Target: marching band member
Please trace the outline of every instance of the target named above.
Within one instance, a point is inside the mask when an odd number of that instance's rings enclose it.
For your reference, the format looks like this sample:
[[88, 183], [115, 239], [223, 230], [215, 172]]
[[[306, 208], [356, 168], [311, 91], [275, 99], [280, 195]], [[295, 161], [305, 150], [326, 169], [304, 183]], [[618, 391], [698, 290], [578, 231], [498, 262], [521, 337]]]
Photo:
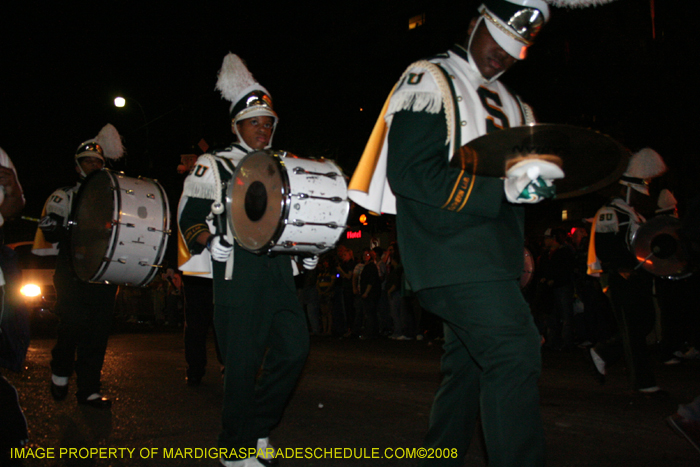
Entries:
[[0, 227], [2, 227], [5, 219], [15, 216], [23, 209], [25, 202], [22, 189], [17, 178], [15, 167], [7, 154], [0, 147]]
[[[16, 465], [15, 460], [11, 458], [11, 449], [20, 448], [28, 443], [28, 433], [27, 422], [22, 409], [19, 403], [18, 394], [15, 388], [2, 374], [0, 365], [0, 421], [0, 465]], [[3, 246], [3, 229], [4, 221], [19, 214], [23, 208], [25, 203], [22, 190], [12, 161], [4, 150], [0, 147], [0, 246]], [[22, 308], [14, 306], [12, 296], [6, 296], [6, 281], [12, 281], [12, 277], [20, 273], [16, 264], [11, 266], [15, 271], [3, 271], [5, 257], [0, 264], [0, 324], [13, 313], [24, 312]], [[15, 331], [2, 327], [0, 333]], [[23, 363], [26, 352], [26, 346], [21, 356]], [[13, 336], [19, 341], [22, 336]], [[28, 347], [28, 330], [26, 343]]]
[[[445, 324], [445, 353], [442, 360], [443, 382], [435, 398], [424, 447], [456, 451], [449, 458], [425, 459], [421, 465], [462, 465], [480, 412], [490, 465], [540, 466], [544, 464], [544, 439], [537, 385], [541, 370], [539, 333], [518, 285], [523, 266], [524, 214], [522, 203], [534, 203], [553, 195], [552, 179], [562, 176], [556, 168], [534, 162], [520, 175], [506, 178], [475, 176], [450, 165], [450, 158], [462, 145], [482, 135], [534, 121], [531, 110], [505, 88], [497, 79], [519, 60], [524, 59], [530, 44], [549, 17], [549, 6], [542, 0], [485, 0], [469, 24], [467, 41], [434, 58], [412, 64], [398, 81], [364, 153], [380, 154], [366, 194], [355, 191], [359, 165], [349, 189], [353, 200], [375, 212], [396, 212], [398, 242], [404, 263], [405, 275], [423, 307], [442, 318]], [[385, 187], [372, 195], [373, 187]]]
[[[231, 130], [238, 140], [226, 149], [202, 155], [185, 180], [179, 211], [181, 269], [185, 274], [214, 275], [214, 322], [217, 339], [224, 362], [224, 395], [221, 433], [218, 440], [218, 447], [234, 450], [258, 448], [258, 455], [243, 459], [233, 457], [220, 460], [227, 467], [248, 467], [266, 465], [273, 461], [269, 441], [270, 432], [279, 421], [305, 363], [309, 345], [306, 318], [297, 298], [293, 269], [295, 265], [288, 255], [271, 256], [254, 254], [234, 243], [222, 202], [226, 183], [232, 178], [236, 166], [248, 153], [269, 148], [278, 120], [269, 92], [256, 81], [238, 56], [228, 53], [218, 74], [217, 88], [230, 103]], [[316, 257], [304, 259], [304, 268], [313, 269], [318, 261]]]
[[594, 219], [589, 254], [589, 274], [607, 273], [609, 294], [618, 328], [618, 334], [610, 340], [598, 343], [588, 351], [596, 370], [597, 380], [605, 382], [606, 368], [624, 355], [632, 388], [650, 397], [668, 397], [668, 393], [657, 386], [652, 364], [646, 342], [646, 337], [653, 328], [656, 318], [653, 296], [653, 276], [641, 267], [633, 251], [632, 242], [635, 233], [646, 220], [639, 210], [649, 193], [648, 185], [650, 180], [663, 174], [667, 168], [660, 155], [650, 148], [644, 148], [631, 157], [626, 171], [618, 182], [623, 185], [620, 195], [598, 210]]
[[121, 158], [124, 153], [121, 138], [114, 126], [107, 124], [96, 137], [80, 144], [74, 157], [75, 168], [80, 180], [73, 186], [60, 188], [53, 192], [46, 202], [34, 242], [33, 253], [39, 255], [58, 255], [54, 277], [57, 299], [55, 312], [60, 318], [56, 343], [52, 351], [50, 393], [57, 402], [67, 398], [69, 378], [75, 370], [77, 389], [76, 396], [79, 404], [104, 409], [110, 408], [112, 401], [101, 394], [101, 373], [112, 323], [117, 286], [84, 282], [73, 273], [70, 263], [68, 240], [68, 221], [80, 186], [87, 176], [104, 168], [105, 158], [115, 160]]

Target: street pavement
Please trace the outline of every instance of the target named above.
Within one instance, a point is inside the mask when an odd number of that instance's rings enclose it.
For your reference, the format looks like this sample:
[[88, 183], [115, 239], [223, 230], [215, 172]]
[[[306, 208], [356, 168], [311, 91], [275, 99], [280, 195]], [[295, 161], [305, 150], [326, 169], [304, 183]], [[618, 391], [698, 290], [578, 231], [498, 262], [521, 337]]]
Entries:
[[[30, 428], [30, 458], [24, 460], [24, 466], [111, 466], [216, 466], [216, 440], [219, 429], [222, 388], [220, 372], [210, 336], [208, 371], [200, 387], [186, 386], [184, 348], [181, 330], [135, 329], [115, 333], [110, 339], [103, 375], [104, 393], [115, 400], [111, 412], [77, 405], [74, 397], [55, 403], [49, 393], [51, 337], [33, 339], [22, 374], [3, 373], [16, 386]], [[310, 355], [302, 377], [279, 427], [273, 432], [272, 441], [285, 455], [281, 467], [342, 466], [417, 466], [418, 460], [407, 458], [417, 453], [427, 426], [432, 397], [439, 384], [440, 342], [425, 341], [362, 340], [313, 337]], [[700, 393], [700, 359], [673, 366], [657, 365], [658, 383], [672, 394], [667, 400], [648, 399], [629, 390], [624, 365], [610, 367], [606, 385], [595, 381], [583, 349], [572, 353], [544, 352], [541, 397], [549, 467], [651, 467], [700, 466], [700, 453], [668, 427], [663, 420], [675, 411], [679, 403], [687, 403]], [[470, 466], [486, 466], [481, 434], [477, 431], [464, 464]]]

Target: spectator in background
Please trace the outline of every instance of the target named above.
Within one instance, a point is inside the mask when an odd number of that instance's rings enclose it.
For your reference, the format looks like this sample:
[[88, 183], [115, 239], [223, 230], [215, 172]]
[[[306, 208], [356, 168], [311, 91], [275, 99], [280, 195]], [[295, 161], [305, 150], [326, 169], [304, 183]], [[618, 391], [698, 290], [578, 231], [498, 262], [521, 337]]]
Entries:
[[376, 338], [379, 334], [378, 307], [382, 292], [382, 284], [375, 250], [363, 250], [363, 258], [364, 266], [362, 269], [360, 280], [360, 295], [362, 299], [362, 303], [364, 320], [364, 328], [360, 339], [367, 339]]
[[170, 267], [163, 276], [163, 277], [167, 284], [165, 298], [165, 326], [180, 327], [182, 324], [183, 314], [182, 316], [183, 302], [183, 287], [182, 278], [179, 272], [177, 272]]
[[413, 322], [410, 310], [406, 305], [403, 295], [403, 284], [404, 278], [403, 271], [403, 267], [400, 262], [400, 255], [396, 243], [389, 246], [391, 254], [390, 258], [391, 264], [387, 277], [386, 284], [386, 291], [388, 298], [389, 306], [393, 324], [393, 332], [390, 337], [397, 340], [411, 340], [414, 334], [413, 327]]
[[328, 336], [332, 335], [333, 317], [333, 301], [335, 289], [336, 278], [336, 274], [331, 266], [327, 256], [322, 259], [317, 275], [316, 286], [318, 294], [318, 298], [321, 322], [321, 335]]
[[364, 248], [359, 259], [353, 270], [353, 279], [352, 277], [354, 299], [353, 303], [354, 307], [355, 315], [353, 322], [348, 324], [349, 329], [348, 330], [344, 337], [359, 337], [362, 330], [364, 318], [364, 309], [362, 301], [361, 282], [361, 277], [365, 264], [366, 253], [371, 255], [371, 250], [368, 248]]
[[351, 329], [355, 320], [355, 315], [353, 287], [353, 272], [356, 264], [352, 250], [340, 244], [337, 249], [339, 264], [335, 267], [339, 277], [342, 296], [343, 322], [343, 333], [351, 332]]
[[547, 301], [550, 305], [546, 319], [545, 346], [555, 350], [570, 350], [574, 349], [573, 324], [574, 284], [573, 277], [575, 262], [575, 256], [573, 248], [566, 242], [566, 232], [560, 228], [550, 229], [545, 230], [544, 239], [545, 250], [541, 257], [540, 266], [542, 275], [540, 280], [546, 294], [550, 297]]

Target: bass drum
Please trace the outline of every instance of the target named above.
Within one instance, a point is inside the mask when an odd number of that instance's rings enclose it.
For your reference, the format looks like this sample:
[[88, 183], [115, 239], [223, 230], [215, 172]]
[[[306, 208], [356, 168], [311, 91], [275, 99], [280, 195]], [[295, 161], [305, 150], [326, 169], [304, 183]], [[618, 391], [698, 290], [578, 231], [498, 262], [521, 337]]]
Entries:
[[535, 261], [529, 249], [526, 246], [524, 249], [524, 261], [523, 270], [520, 279], [520, 285], [521, 289], [525, 289], [531, 281], [534, 273], [535, 265]]
[[70, 221], [70, 259], [73, 270], [79, 279], [88, 282], [136, 286], [146, 286], [156, 275], [165, 254], [169, 232], [170, 215], [167, 197], [162, 187], [157, 181], [146, 178], [133, 178], [105, 169], [91, 174], [82, 185], [75, 201]]
[[253, 253], [321, 254], [333, 248], [345, 230], [350, 208], [348, 199], [346, 178], [335, 162], [325, 159], [318, 160], [301, 158], [288, 153], [267, 150], [254, 152], [248, 155], [239, 163], [227, 189], [226, 202], [230, 229], [240, 246]]

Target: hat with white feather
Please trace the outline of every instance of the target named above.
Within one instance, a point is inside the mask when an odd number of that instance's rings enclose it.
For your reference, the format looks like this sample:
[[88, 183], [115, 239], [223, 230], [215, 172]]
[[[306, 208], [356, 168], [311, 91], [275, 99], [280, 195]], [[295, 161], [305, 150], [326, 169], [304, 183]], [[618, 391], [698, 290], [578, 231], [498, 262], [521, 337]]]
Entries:
[[240, 144], [245, 144], [239, 134], [235, 123], [245, 119], [260, 116], [268, 116], [273, 118], [275, 128], [279, 118], [273, 108], [271, 95], [261, 84], [257, 82], [240, 57], [232, 53], [225, 56], [217, 78], [216, 88], [221, 94], [223, 99], [231, 102], [229, 112], [232, 119], [233, 129], [239, 137]]
[[644, 194], [649, 195], [649, 181], [661, 175], [666, 172], [667, 167], [661, 156], [657, 152], [650, 148], [644, 148], [631, 156], [627, 169], [618, 182]]
[[78, 146], [75, 155], [75, 161], [83, 176], [85, 176], [78, 162], [81, 158], [88, 157], [95, 157], [105, 162], [105, 158], [112, 160], [118, 160], [123, 156], [125, 151], [123, 146], [121, 137], [115, 127], [110, 124], [108, 124], [103, 127], [95, 138], [85, 141]]

